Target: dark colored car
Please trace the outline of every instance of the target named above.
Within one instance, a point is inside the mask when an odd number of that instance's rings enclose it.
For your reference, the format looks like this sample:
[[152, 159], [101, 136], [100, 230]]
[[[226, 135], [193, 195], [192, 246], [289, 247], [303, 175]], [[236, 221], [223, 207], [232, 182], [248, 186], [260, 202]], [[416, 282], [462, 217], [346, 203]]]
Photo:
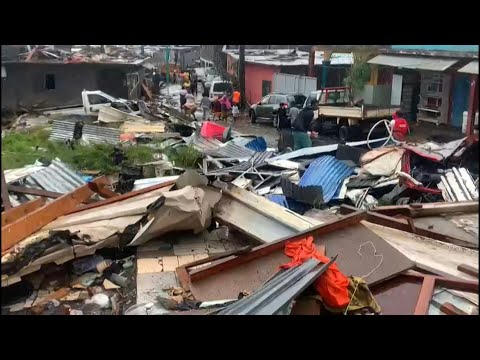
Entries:
[[266, 96], [260, 100], [257, 104], [252, 105], [249, 111], [250, 118], [252, 123], [255, 123], [257, 119], [262, 119], [269, 120], [273, 121], [279, 107], [279, 103], [288, 103], [289, 108], [293, 107], [302, 108], [304, 103], [306, 99], [306, 96], [299, 94], [293, 94], [271, 93]]

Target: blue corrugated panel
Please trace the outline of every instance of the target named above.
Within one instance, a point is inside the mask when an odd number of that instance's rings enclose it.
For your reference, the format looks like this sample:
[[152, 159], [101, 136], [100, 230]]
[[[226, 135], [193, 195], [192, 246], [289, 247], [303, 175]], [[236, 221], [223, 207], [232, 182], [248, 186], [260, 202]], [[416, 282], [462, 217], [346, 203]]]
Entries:
[[245, 147], [246, 147], [257, 152], [262, 152], [266, 151], [267, 147], [267, 144], [264, 138], [262, 137], [257, 137], [246, 144]]
[[349, 166], [338, 160], [334, 156], [326, 155], [317, 159], [311, 163], [300, 180], [299, 185], [302, 186], [322, 186], [324, 199], [324, 203], [328, 203], [334, 196], [338, 188], [342, 183], [344, 179], [352, 174], [355, 168]]
[[292, 199], [287, 198], [285, 195], [272, 194], [270, 195], [266, 195], [266, 198], [271, 201], [281, 206], [291, 210], [301, 215], [311, 208], [311, 206], [304, 204]]

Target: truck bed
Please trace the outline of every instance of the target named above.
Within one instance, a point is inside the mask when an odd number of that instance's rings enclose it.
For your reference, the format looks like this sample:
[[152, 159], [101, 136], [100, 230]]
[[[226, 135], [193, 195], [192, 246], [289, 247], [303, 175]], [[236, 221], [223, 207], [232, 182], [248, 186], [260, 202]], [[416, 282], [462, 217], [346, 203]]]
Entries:
[[391, 116], [395, 111], [399, 111], [401, 107], [387, 107], [383, 108], [375, 107], [369, 107], [365, 106], [362, 113], [362, 107], [352, 107], [324, 106], [319, 106], [319, 115], [323, 116], [345, 118], [358, 119], [360, 120], [376, 118], [383, 118]]

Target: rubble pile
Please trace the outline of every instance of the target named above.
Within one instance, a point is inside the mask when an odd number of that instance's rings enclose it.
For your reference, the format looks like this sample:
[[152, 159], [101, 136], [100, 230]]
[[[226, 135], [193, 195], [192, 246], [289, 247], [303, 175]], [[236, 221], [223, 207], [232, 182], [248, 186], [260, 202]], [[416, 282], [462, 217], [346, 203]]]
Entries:
[[[386, 139], [319, 146], [281, 153], [267, 145], [263, 138], [237, 132], [227, 126], [195, 121], [175, 109], [164, 96], [152, 96], [149, 100], [135, 102], [139, 112], [113, 107], [101, 108], [97, 123], [83, 127], [83, 140], [87, 142], [110, 142], [118, 146], [116, 160], [123, 167], [117, 177], [77, 173], [59, 159], [48, 163], [39, 161], [27, 167], [2, 172], [2, 287], [11, 295], [2, 298], [2, 312], [9, 313], [80, 315], [85, 314], [192, 314], [282, 314], [337, 315], [394, 314], [478, 314], [478, 165], [469, 160], [478, 145], [467, 138], [445, 143], [426, 142], [384, 145]], [[129, 167], [122, 165], [121, 146], [148, 145], [156, 155], [156, 161]], [[202, 158], [188, 166], [179, 166], [161, 152], [171, 148], [193, 148]], [[64, 124], [54, 120], [51, 141], [64, 141], [74, 129], [74, 123]]]

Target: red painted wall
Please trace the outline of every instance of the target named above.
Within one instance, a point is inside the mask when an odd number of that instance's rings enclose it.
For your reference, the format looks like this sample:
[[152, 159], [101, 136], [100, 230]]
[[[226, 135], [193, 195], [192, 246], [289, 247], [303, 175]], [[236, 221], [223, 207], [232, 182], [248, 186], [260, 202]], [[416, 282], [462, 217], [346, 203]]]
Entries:
[[280, 72], [280, 67], [276, 66], [262, 65], [258, 64], [246, 63], [245, 66], [245, 80], [246, 100], [251, 104], [255, 103], [261, 100], [262, 96], [262, 80], [272, 81], [272, 90], [273, 88], [273, 77], [274, 73]]

